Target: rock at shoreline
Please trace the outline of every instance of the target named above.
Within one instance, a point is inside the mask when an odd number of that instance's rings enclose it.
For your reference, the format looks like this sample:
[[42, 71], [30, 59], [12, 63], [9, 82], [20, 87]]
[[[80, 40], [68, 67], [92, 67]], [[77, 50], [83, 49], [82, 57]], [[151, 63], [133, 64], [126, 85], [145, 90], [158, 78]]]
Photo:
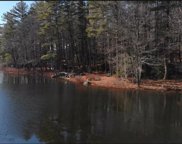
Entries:
[[83, 83], [84, 86], [89, 86], [91, 83], [88, 79], [84, 82]]

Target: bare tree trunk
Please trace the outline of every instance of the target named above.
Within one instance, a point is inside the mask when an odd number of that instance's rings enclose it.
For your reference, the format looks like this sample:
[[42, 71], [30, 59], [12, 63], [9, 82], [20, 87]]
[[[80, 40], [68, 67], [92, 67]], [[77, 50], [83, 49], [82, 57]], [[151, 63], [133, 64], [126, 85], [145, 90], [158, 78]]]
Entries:
[[[109, 66], [109, 72], [111, 75], [111, 62], [110, 61], [111, 55], [109, 51], [109, 62], [108, 60]], [[107, 33], [107, 39], [108, 43], [107, 41], [108, 47], [107, 49], [109, 50], [110, 48], [110, 44], [109, 35]]]
[[137, 72], [137, 86], [140, 87], [141, 77], [142, 68], [139, 66], [138, 65]]
[[167, 76], [167, 65], [166, 58], [164, 58], [164, 73], [163, 80], [166, 80]]
[[116, 35], [116, 39], [115, 43], [116, 49], [116, 75], [119, 76], [119, 61], [118, 54], [119, 56], [118, 52], [119, 54], [118, 50], [117, 39], [117, 33]]
[[[178, 46], [179, 56], [179, 60], [181, 63], [181, 47], [180, 42], [178, 42]], [[179, 38], [180, 40], [180, 35]]]

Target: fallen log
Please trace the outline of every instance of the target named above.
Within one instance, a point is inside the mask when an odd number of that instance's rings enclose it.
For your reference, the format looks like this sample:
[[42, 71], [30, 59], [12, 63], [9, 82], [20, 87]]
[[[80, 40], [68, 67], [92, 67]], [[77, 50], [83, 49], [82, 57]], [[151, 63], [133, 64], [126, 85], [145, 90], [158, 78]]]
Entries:
[[53, 78], [64, 77], [68, 77], [68, 73], [66, 72], [58, 72], [60, 73], [56, 73], [56, 74], [51, 77]]

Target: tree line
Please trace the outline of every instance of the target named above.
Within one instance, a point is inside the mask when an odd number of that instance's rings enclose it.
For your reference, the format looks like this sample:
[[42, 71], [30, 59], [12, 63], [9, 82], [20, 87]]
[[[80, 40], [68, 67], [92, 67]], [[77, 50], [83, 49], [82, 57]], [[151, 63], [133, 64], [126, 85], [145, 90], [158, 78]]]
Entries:
[[11, 64], [16, 67], [31, 65], [31, 67], [49, 66], [59, 70], [75, 71], [79, 69], [89, 72], [96, 71], [101, 71], [127, 78], [131, 77], [137, 79], [138, 84], [141, 78], [147, 78], [166, 79], [178, 74], [175, 66], [179, 66], [181, 62], [181, 56], [182, 12], [181, 1], [80, 1], [72, 1], [63, 0], [59, 1], [39, 1], [33, 2], [29, 9], [26, 3], [22, 1], [17, 3], [10, 11], [4, 14], [5, 24], [3, 28], [3, 33], [1, 41], [1, 56], [5, 65]]

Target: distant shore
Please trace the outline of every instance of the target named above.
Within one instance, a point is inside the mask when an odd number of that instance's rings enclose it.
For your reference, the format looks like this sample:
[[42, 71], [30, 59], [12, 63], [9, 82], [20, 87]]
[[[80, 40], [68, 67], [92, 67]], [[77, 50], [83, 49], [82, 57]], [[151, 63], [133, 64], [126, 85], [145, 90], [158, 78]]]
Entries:
[[[85, 75], [81, 76], [76, 76], [68, 78], [56, 78], [59, 79], [63, 79], [67, 80], [76, 84], [82, 84], [87, 80], [89, 81], [91, 86], [102, 87], [106, 88], [123, 89], [142, 89], [146, 90], [146, 89], [150, 90], [169, 91], [177, 91], [182, 92], [182, 80], [142, 80], [140, 87], [139, 88], [136, 86], [138, 85], [133, 83], [128, 80], [119, 78], [114, 76], [109, 76], [109, 77], [105, 74], [89, 73], [85, 73]], [[50, 72], [46, 71], [42, 73], [39, 71], [29, 71], [25, 69], [19, 69], [15, 68], [5, 67], [6, 68], [1, 68], [1, 71], [13, 75], [24, 75], [41, 74], [46, 77], [51, 78], [56, 73], [54, 72]]]

